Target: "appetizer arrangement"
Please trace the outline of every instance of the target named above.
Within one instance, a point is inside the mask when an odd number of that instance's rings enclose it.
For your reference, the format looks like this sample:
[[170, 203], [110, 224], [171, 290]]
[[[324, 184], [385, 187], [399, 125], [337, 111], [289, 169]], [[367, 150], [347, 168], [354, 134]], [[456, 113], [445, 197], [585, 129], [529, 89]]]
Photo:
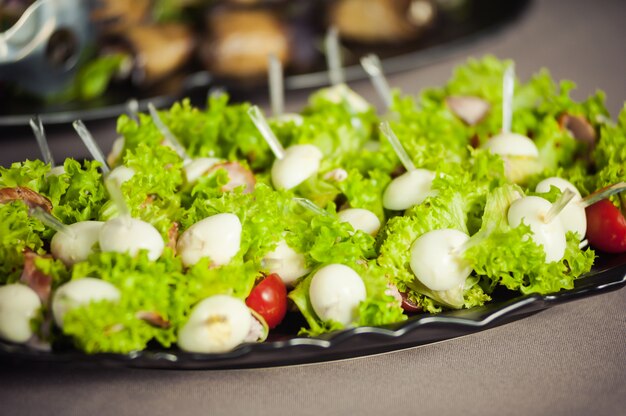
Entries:
[[312, 93], [307, 106], [298, 114], [283, 114], [277, 76], [273, 78], [273, 116], [267, 118], [250, 103], [230, 103], [227, 93], [210, 94], [205, 110], [192, 107], [185, 99], [165, 111], [123, 115], [118, 120], [119, 138], [108, 157], [103, 156], [81, 121], [74, 126], [95, 157], [82, 162], [69, 158], [57, 166], [48, 154], [42, 124], [32, 123], [46, 160], [25, 161], [0, 170], [0, 339], [42, 349], [70, 343], [87, 353], [126, 353], [157, 345], [200, 353], [222, 353], [245, 343], [263, 342], [288, 314], [303, 316], [302, 335], [314, 336], [355, 326], [377, 326], [400, 322], [413, 315], [476, 307], [488, 303], [496, 287], [525, 294], [549, 294], [574, 287], [574, 281], [592, 268], [596, 250], [611, 253], [626, 252], [626, 226], [623, 195], [626, 160], [626, 107], [615, 123], [608, 118], [601, 91], [581, 103], [570, 99], [573, 82], [555, 83], [545, 69], [523, 84], [515, 78], [512, 63], [488, 57], [461, 65], [447, 84], [410, 96], [388, 89], [376, 58], [368, 57], [362, 62], [389, 107], [383, 115], [334, 75], [334, 85]]

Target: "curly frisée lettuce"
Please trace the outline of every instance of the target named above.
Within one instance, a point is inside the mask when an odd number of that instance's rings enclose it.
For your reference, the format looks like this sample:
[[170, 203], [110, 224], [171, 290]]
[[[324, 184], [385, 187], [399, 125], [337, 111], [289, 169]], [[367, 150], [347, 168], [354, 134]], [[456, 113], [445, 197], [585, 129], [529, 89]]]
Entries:
[[36, 192], [41, 192], [47, 188], [47, 181], [46, 176], [50, 170], [50, 166], [39, 160], [28, 161], [13, 163], [10, 168], [0, 167], [0, 188], [9, 187], [18, 187], [16, 186], [26, 187]]
[[526, 294], [532, 293], [545, 294], [557, 292], [563, 289], [570, 289], [574, 287], [574, 280], [583, 274], [590, 271], [595, 255], [592, 249], [579, 250], [579, 238], [570, 231], [567, 236], [567, 244], [565, 255], [561, 261], [546, 263], [544, 250], [527, 237], [530, 231], [528, 227], [523, 225], [506, 232], [495, 232], [483, 243], [469, 249], [465, 254], [465, 258], [470, 261], [477, 275], [481, 277], [484, 288], [488, 293], [497, 285], [502, 285], [510, 289]]
[[99, 171], [100, 163], [95, 161], [86, 161], [81, 165], [79, 162], [72, 159], [66, 159], [64, 166], [65, 173], [61, 174], [57, 178], [49, 177], [50, 182], [57, 180], [67, 185], [57, 204], [54, 204], [53, 213], [60, 221], [69, 224], [80, 221], [93, 220], [97, 219], [102, 205], [107, 199], [107, 194], [103, 182], [101, 173]]
[[600, 132], [600, 138], [593, 154], [597, 169], [596, 178], [596, 188], [600, 188], [626, 180], [626, 103], [620, 112], [617, 125], [602, 125]]
[[44, 243], [41, 236], [46, 229], [39, 221], [29, 216], [28, 208], [21, 200], [8, 203], [0, 204], [0, 283], [3, 284], [13, 283], [17, 281], [22, 272], [24, 261], [24, 257], [23, 253], [25, 249], [29, 249], [40, 254], [44, 253], [43, 249]]
[[[178, 191], [183, 182], [182, 161], [178, 155], [171, 149], [165, 146], [150, 147], [143, 143], [139, 143], [135, 149], [128, 149], [124, 156], [124, 166], [133, 169], [134, 175], [121, 186], [123, 195], [133, 217], [151, 223], [166, 239], [173, 224], [178, 221], [182, 214], [181, 201], [181, 196]], [[118, 216], [118, 210], [115, 204], [109, 200], [101, 208], [99, 218], [104, 221]]]

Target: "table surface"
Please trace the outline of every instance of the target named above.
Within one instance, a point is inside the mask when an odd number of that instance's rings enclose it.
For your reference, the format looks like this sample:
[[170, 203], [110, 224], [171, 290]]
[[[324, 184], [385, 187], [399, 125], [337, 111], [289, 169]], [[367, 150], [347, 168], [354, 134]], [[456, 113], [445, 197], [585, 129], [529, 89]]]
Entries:
[[[558, 306], [516, 322], [468, 336], [436, 344], [365, 358], [293, 367], [245, 370], [199, 371], [166, 371], [21, 362], [0, 358], [0, 414], [109, 415], [179, 415], [212, 414], [327, 415], [352, 413], [366, 415], [442, 414], [489, 415], [626, 415], [626, 290], [622, 290]], [[518, 75], [524, 80], [541, 67], [548, 67], [555, 78], [575, 80], [579, 87], [572, 95], [581, 100], [598, 89], [606, 90], [608, 109], [616, 116], [626, 96], [626, 2], [619, 0], [536, 0], [520, 20], [500, 31], [430, 66], [390, 77], [390, 83], [408, 93], [445, 82], [454, 67], [469, 57], [490, 54], [515, 60]], [[36, 142], [25, 134], [15, 133], [8, 137], [0, 131], [0, 165], [38, 156]], [[87, 157], [71, 131], [67, 127], [50, 131], [55, 157], [60, 160], [65, 156]], [[104, 149], [109, 149], [115, 135], [113, 121], [88, 124]], [[367, 81], [351, 85], [368, 100], [378, 102], [373, 89]], [[297, 93], [290, 97], [289, 108], [298, 109], [306, 99], [306, 93]]]

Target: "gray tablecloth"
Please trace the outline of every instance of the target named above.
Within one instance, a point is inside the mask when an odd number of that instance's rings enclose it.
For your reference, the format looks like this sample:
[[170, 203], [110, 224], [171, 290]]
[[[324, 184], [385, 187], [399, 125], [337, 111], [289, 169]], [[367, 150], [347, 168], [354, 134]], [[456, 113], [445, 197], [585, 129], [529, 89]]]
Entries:
[[[374, 415], [626, 415], [626, 289], [559, 306], [510, 324], [455, 340], [388, 354], [345, 361], [284, 368], [223, 371], [170, 371], [23, 363], [0, 360], [0, 415], [46, 414], [57, 415], [138, 415], [256, 414], [279, 415], [361, 414]], [[536, 2], [520, 21], [489, 38], [476, 43], [435, 65], [391, 77], [391, 83], [409, 92], [445, 82], [454, 66], [469, 57], [492, 53], [500, 57], [516, 59], [518, 75], [525, 78], [542, 66], [548, 67], [555, 78], [575, 80], [580, 88], [573, 95], [582, 99], [597, 88], [607, 91], [607, 105], [615, 117], [626, 96], [626, 1], [544, 0]], [[0, 165], [38, 156], [34, 141], [23, 136], [10, 141], [5, 136], [0, 143]], [[70, 131], [57, 131], [52, 135], [56, 156], [86, 156]], [[93, 127], [106, 150], [115, 136], [112, 123], [99, 123]], [[376, 102], [374, 91], [366, 81], [352, 86], [367, 98]], [[302, 105], [305, 95], [296, 93], [289, 105], [294, 109]]]

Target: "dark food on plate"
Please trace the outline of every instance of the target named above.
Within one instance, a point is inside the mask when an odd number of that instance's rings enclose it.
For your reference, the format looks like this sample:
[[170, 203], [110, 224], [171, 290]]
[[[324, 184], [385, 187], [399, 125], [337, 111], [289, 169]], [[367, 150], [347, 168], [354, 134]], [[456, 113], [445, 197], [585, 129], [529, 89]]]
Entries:
[[148, 19], [152, 0], [136, 0], [132, 1], [122, 0], [98, 0], [91, 16], [92, 20], [96, 23], [107, 24], [106, 29], [107, 33], [126, 29], [144, 22]]
[[100, 56], [115, 55], [122, 55], [123, 60], [117, 75], [119, 79], [126, 75], [130, 77], [134, 85], [143, 86], [148, 86], [162, 80], [186, 64], [192, 55], [195, 47], [195, 36], [188, 26], [175, 23], [157, 24], [130, 26], [122, 31], [111, 35], [102, 40]]
[[[164, 79], [169, 75], [176, 79], [204, 69], [218, 78], [231, 80], [233, 85], [244, 79], [244, 86], [256, 86], [265, 82], [268, 54], [275, 54], [289, 73], [317, 71], [323, 59], [320, 44], [329, 25], [336, 25], [341, 37], [355, 45], [383, 44], [401, 46], [418, 39], [434, 24], [441, 6], [436, 0], [400, 0], [335, 1], [309, 0], [296, 2], [281, 0], [270, 1], [146, 0], [134, 1], [104, 0], [80, 5], [92, 20], [86, 46], [77, 51], [71, 41], [78, 35], [70, 30], [60, 31], [69, 37], [63, 41], [79, 58], [65, 65], [66, 76], [59, 81], [50, 82], [46, 90], [29, 87], [9, 76], [6, 80], [11, 93], [31, 99], [40, 95], [49, 104], [91, 100], [105, 93], [110, 84], [117, 84], [120, 90], [131, 86], [139, 91], [166, 89], [172, 83]], [[11, 2], [0, 5], [0, 16], [6, 31], [33, 2]]]
[[[609, 120], [601, 92], [580, 103], [569, 98], [572, 82], [555, 83], [544, 70], [516, 87], [511, 132], [502, 133], [502, 78], [510, 63], [487, 57], [460, 66], [445, 86], [424, 90], [417, 98], [396, 92], [384, 125], [372, 106], [343, 84], [315, 92], [300, 116], [268, 120], [284, 150], [269, 147], [248, 115], [257, 113], [248, 103], [230, 104], [226, 94], [211, 95], [206, 110], [195, 109], [186, 100], [159, 114], [162, 121], [184, 148], [176, 152], [173, 139], [148, 115], [140, 113], [138, 122], [124, 115], [118, 119], [118, 131], [124, 140], [114, 170], [104, 179], [98, 162], [67, 159], [60, 170], [35, 159], [0, 169], [0, 256], [0, 337], [5, 341], [35, 345], [73, 345], [88, 353], [126, 353], [159, 345], [200, 353], [221, 353], [248, 342], [261, 342], [281, 328], [283, 316], [302, 316], [301, 334], [314, 336], [355, 326], [378, 326], [402, 321], [412, 314], [476, 307], [491, 301], [494, 290], [546, 294], [573, 288], [575, 281], [591, 269], [596, 250], [626, 251], [626, 224], [621, 193], [592, 205], [599, 189], [623, 190], [626, 173], [626, 106], [615, 123]], [[595, 142], [590, 159], [580, 156], [587, 144], [562, 117], [581, 119], [594, 130]], [[392, 131], [410, 159], [400, 158], [388, 140]], [[469, 97], [479, 111], [459, 110], [459, 97]], [[45, 201], [57, 225], [48, 217], [29, 201]]]
[[369, 43], [391, 43], [410, 40], [417, 37], [432, 25], [436, 18], [437, 8], [435, 2], [428, 0], [339, 0], [331, 3], [329, 17], [331, 25], [337, 27], [341, 36], [353, 41]]
[[224, 9], [210, 14], [208, 20], [209, 33], [202, 47], [201, 52], [202, 61], [207, 69], [218, 76], [240, 78], [263, 76], [267, 73], [268, 63], [268, 55], [273, 54], [286, 66], [290, 60], [292, 46], [287, 26], [276, 13], [269, 10], [232, 10]]

